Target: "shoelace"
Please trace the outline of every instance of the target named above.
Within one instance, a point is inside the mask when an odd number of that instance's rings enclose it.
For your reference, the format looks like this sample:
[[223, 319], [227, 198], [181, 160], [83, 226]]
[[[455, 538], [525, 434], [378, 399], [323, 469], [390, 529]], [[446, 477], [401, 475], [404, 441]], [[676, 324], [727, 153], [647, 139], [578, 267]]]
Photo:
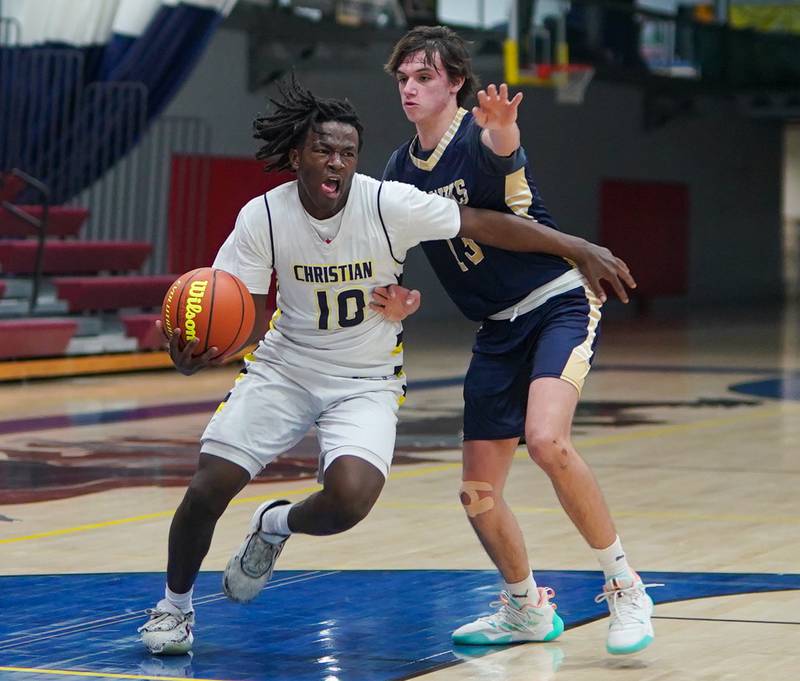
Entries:
[[[479, 618], [479, 620], [494, 623], [495, 618], [502, 618], [506, 621], [516, 625], [524, 626], [530, 622], [530, 618], [526, 610], [515, 607], [511, 601], [512, 597], [509, 592], [505, 591], [500, 592], [499, 600], [491, 602], [489, 607], [498, 608], [498, 611], [490, 615]], [[545, 605], [549, 605], [555, 609], [557, 605], [549, 603], [549, 600], [555, 596], [554, 590], [548, 587], [544, 587], [547, 601]]]
[[[155, 624], [159, 624], [169, 617], [173, 617], [177, 620], [181, 617], [177, 614], [169, 611], [152, 608], [154, 609], [146, 609], [144, 613], [150, 617], [146, 623], [138, 628], [137, 631], [141, 632], [146, 629], [146, 628]], [[183, 615], [184, 619], [188, 617], [187, 615]]]
[[609, 603], [612, 613], [621, 621], [629, 617], [633, 617], [638, 606], [636, 602], [639, 595], [644, 594], [647, 588], [658, 587], [662, 587], [665, 585], [661, 583], [643, 584], [645, 583], [635, 583], [628, 587], [614, 589], [610, 591], [604, 591], [597, 595], [594, 600], [598, 604], [605, 601]]

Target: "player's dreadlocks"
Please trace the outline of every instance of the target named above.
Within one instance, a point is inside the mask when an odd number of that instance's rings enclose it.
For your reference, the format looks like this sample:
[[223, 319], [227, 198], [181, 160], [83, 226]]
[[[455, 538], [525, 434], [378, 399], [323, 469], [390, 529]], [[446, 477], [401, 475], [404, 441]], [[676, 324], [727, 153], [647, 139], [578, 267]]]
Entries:
[[292, 74], [291, 79], [286, 79], [278, 84], [280, 100], [268, 99], [273, 106], [271, 113], [255, 119], [253, 125], [255, 138], [264, 140], [265, 144], [257, 151], [256, 158], [265, 161], [265, 171], [291, 169], [289, 151], [302, 145], [309, 130], [320, 131], [317, 126], [322, 123], [332, 121], [345, 123], [353, 126], [358, 134], [360, 151], [362, 143], [363, 127], [355, 110], [348, 100], [319, 98], [300, 86]]

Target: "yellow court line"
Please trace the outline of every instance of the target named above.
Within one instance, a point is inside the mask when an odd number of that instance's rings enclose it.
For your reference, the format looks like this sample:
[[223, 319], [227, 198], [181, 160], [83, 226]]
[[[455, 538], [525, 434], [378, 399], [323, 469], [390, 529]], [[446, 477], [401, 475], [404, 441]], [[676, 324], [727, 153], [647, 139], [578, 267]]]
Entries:
[[[91, 672], [87, 671], [65, 670], [0, 666], [0, 671], [23, 673], [28, 673], [97, 678], [128, 679], [152, 681], [186, 681], [187, 676], [182, 677], [150, 675], [115, 673]], [[203, 679], [191, 677], [195, 681], [226, 681], [218, 679]]]
[[[613, 435], [576, 438], [575, 443], [580, 448], [586, 448], [682, 433], [749, 421], [768, 418], [786, 409], [788, 404], [756, 410], [747, 414], [721, 418], [707, 419], [690, 423], [661, 426]], [[162, 511], [149, 514], [88, 524], [5, 539], [0, 539], [0, 545], [70, 534], [159, 518], [171, 517], [175, 511]], [[389, 479], [405, 479], [419, 477], [434, 473], [460, 468], [460, 462], [452, 462], [393, 472]], [[268, 494], [249, 497], [234, 500], [230, 505], [236, 505], [269, 499], [312, 493], [320, 489], [319, 484], [298, 489], [273, 492]], [[527, 452], [523, 448], [516, 454], [516, 458], [527, 458]]]
[[[174, 514], [174, 510], [170, 511], [163, 511], [136, 516], [76, 526], [5, 539], [0, 539], [0, 544], [6, 544], [30, 540], [64, 535], [96, 529], [100, 529], [125, 524], [160, 518], [170, 517]], [[239, 499], [232, 501], [230, 505], [234, 505], [277, 497], [290, 496], [311, 493], [319, 489], [319, 485], [260, 496]]]
[[[611, 435], [579, 437], [574, 440], [575, 445], [579, 449], [603, 446], [609, 444], [614, 444], [684, 433], [722, 426], [741, 423], [745, 421], [759, 420], [771, 417], [786, 409], [787, 405], [776, 407], [769, 407], [741, 415], [700, 420], [690, 423], [659, 426]], [[527, 458], [528, 454], [523, 445], [516, 454], [516, 458]]]
[[660, 426], [612, 435], [576, 438], [576, 444], [585, 447], [601, 446], [607, 444], [613, 444], [679, 433], [688, 432], [721, 426], [740, 423], [744, 421], [758, 420], [771, 417], [785, 409], [786, 405], [772, 407], [767, 407], [734, 416], [705, 419], [683, 424], [676, 424]]
[[[60, 536], [98, 529], [161, 518], [171, 517], [175, 511], [161, 511], [148, 514], [87, 524], [15, 537], [0, 540], [0, 545], [45, 538]], [[233, 500], [230, 506], [255, 502], [259, 502], [269, 499], [310, 494], [319, 490], [321, 486], [319, 484], [291, 490], [277, 491], [262, 495], [251, 496]], [[403, 479], [421, 476], [454, 468], [460, 467], [460, 463], [439, 464], [413, 470], [395, 472], [390, 475], [390, 479]]]
[[[715, 514], [711, 513], [698, 513], [674, 511], [629, 511], [612, 509], [613, 517], [647, 518], [657, 520], [693, 520], [697, 521], [778, 524], [800, 525], [800, 516], [776, 515]], [[379, 500], [377, 505], [382, 508], [401, 510], [415, 510], [422, 509], [427, 510], [450, 511], [463, 515], [463, 506], [456, 502], [450, 503], [426, 503], [383, 501]], [[560, 507], [541, 507], [521, 505], [514, 505], [514, 513], [518, 515], [553, 514], [563, 516], [565, 511]]]

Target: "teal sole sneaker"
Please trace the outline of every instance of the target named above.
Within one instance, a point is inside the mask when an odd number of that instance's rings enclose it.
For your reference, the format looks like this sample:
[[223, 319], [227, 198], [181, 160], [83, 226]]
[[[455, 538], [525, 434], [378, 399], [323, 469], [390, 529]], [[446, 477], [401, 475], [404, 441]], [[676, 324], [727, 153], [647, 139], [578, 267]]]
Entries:
[[552, 589], [540, 588], [540, 598], [538, 606], [527, 604], [520, 604], [506, 592], [501, 593], [500, 600], [491, 604], [499, 609], [491, 615], [482, 617], [457, 629], [452, 635], [452, 642], [457, 645], [501, 645], [524, 642], [543, 642], [555, 640], [564, 632], [564, 622], [556, 612], [554, 604], [549, 602], [553, 594]]

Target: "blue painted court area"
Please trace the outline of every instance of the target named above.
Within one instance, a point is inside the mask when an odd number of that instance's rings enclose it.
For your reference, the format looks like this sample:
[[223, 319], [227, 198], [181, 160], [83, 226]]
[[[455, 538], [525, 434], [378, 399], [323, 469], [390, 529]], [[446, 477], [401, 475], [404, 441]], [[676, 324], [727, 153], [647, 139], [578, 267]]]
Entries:
[[[459, 662], [449, 639], [452, 628], [487, 612], [497, 592], [496, 573], [489, 571], [351, 571], [279, 572], [258, 600], [246, 606], [228, 602], [220, 592], [220, 572], [201, 572], [196, 589], [197, 628], [194, 655], [175, 658], [153, 658], [139, 645], [136, 627], [144, 621], [144, 608], [150, 607], [163, 590], [163, 573], [98, 574], [0, 577], [0, 601], [8, 606], [0, 623], [0, 677], [5, 681], [40, 681], [124, 673], [125, 678], [184, 677], [238, 681], [395, 681]], [[800, 574], [672, 573], [641, 573], [646, 582], [663, 582], [667, 586], [649, 591], [657, 603], [731, 594], [800, 589]], [[606, 615], [605, 606], [592, 602], [601, 585], [600, 573], [587, 571], [540, 571], [536, 580], [555, 589], [559, 611], [569, 629]], [[55, 675], [44, 670], [68, 672]]]
[[786, 400], [800, 400], [800, 372], [788, 372], [780, 377], [736, 384], [729, 387], [732, 391], [758, 397], [765, 397]]

